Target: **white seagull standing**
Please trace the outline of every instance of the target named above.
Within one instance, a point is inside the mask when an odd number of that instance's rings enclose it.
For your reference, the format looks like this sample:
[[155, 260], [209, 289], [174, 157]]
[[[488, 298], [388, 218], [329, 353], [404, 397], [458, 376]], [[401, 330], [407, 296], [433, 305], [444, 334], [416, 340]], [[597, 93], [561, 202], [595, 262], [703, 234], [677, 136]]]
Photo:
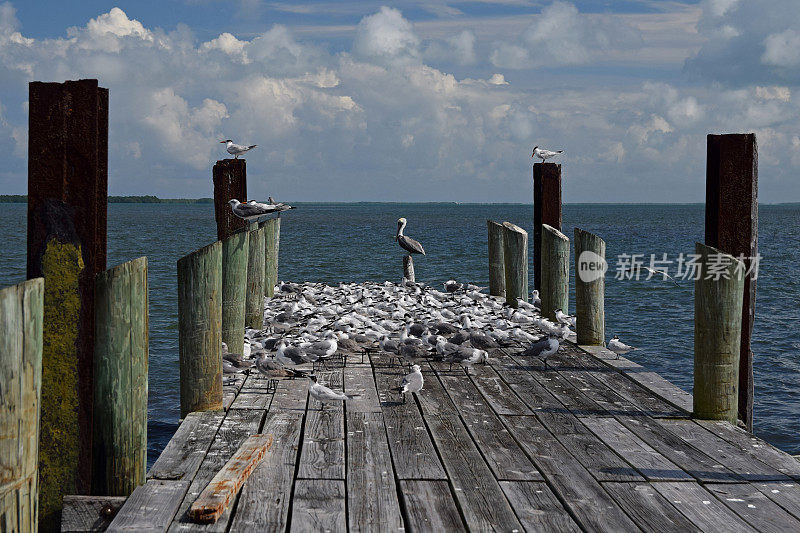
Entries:
[[242, 203], [236, 199], [232, 199], [228, 202], [231, 207], [233, 214], [240, 218], [250, 221], [256, 220], [269, 214], [281, 212], [295, 208], [284, 203], [276, 204], [268, 204], [251, 201], [248, 203]]
[[237, 160], [239, 155], [242, 155], [248, 151], [256, 147], [258, 145], [249, 145], [247, 146], [235, 144], [232, 140], [228, 139], [219, 143], [226, 144], [226, 149], [229, 154], [233, 155]]
[[553, 151], [542, 149], [537, 146], [535, 146], [531, 157], [539, 157], [544, 163], [548, 159], [563, 153], [563, 150]]
[[310, 380], [309, 385], [309, 392], [312, 398], [316, 399], [322, 403], [322, 408], [324, 408], [325, 403], [336, 401], [345, 401], [353, 398], [343, 393], [338, 393], [329, 388], [317, 383], [317, 379], [315, 375], [312, 374], [308, 376]]
[[625, 354], [629, 352], [638, 349], [628, 345], [620, 341], [618, 335], [614, 335], [607, 345], [608, 349], [616, 354], [618, 359], [620, 354]]
[[411, 373], [405, 376], [402, 381], [399, 391], [403, 398], [403, 403], [405, 403], [407, 393], [417, 393], [421, 391], [423, 387], [424, 381], [420, 366], [415, 364], [411, 368]]

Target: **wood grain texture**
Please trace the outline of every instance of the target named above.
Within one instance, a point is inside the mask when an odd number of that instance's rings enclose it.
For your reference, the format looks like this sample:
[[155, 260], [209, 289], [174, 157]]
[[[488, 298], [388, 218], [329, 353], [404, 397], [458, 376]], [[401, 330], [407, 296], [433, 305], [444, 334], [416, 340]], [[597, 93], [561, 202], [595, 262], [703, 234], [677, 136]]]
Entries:
[[260, 227], [265, 228], [265, 272], [264, 295], [270, 297], [274, 296], [274, 290], [278, 280], [279, 249], [280, 237], [280, 223], [281, 219], [279, 217], [270, 219], [264, 222], [260, 223]]
[[249, 237], [247, 231], [234, 234], [222, 241], [222, 342], [225, 342], [232, 353], [239, 353], [244, 344], [245, 310], [247, 287], [247, 277], [249, 250]]
[[144, 533], [160, 533], [166, 531], [177, 511], [189, 487], [189, 481], [181, 480], [151, 480], [136, 488], [119, 511], [106, 531], [113, 533], [127, 531], [134, 531]]
[[179, 354], [181, 406], [181, 416], [186, 416], [189, 412], [207, 410], [222, 410], [222, 402], [221, 326], [222, 320], [222, 244], [218, 241], [180, 259], [177, 264], [178, 292]]
[[690, 520], [683, 515], [663, 496], [648, 483], [626, 483], [608, 482], [603, 484], [604, 489], [612, 495], [616, 501], [637, 524], [644, 531], [664, 533], [672, 533], [676, 531], [697, 531], [698, 529]]
[[541, 309], [542, 316], [555, 322], [555, 311], [561, 309], [565, 314], [569, 314], [569, 262], [570, 246], [569, 239], [557, 229], [543, 223], [541, 242], [541, 285], [540, 289]]
[[581, 530], [545, 482], [536, 482], [502, 481], [500, 485], [523, 525], [527, 531], [565, 532], [570, 533]]
[[[738, 411], [739, 377], [739, 359], [741, 346], [742, 306], [744, 284], [741, 262], [717, 249], [696, 242], [696, 252], [700, 257], [698, 261], [701, 266], [699, 279], [695, 280], [695, 310], [693, 416], [700, 419], [725, 420], [732, 423], [736, 422]], [[705, 279], [709, 276], [715, 276], [715, 265], [721, 264], [720, 279]]]
[[199, 467], [216, 435], [225, 415], [222, 411], [191, 412], [182, 422], [175, 433], [149, 471], [147, 475], [148, 479], [176, 480], [185, 479], [191, 480]]
[[533, 166], [533, 192], [534, 214], [533, 224], [534, 272], [534, 288], [541, 290], [541, 268], [542, 264], [541, 245], [542, 225], [546, 224], [560, 231], [562, 227], [561, 176], [561, 165], [554, 163], [543, 163], [536, 162]]
[[245, 325], [250, 328], [261, 329], [264, 324], [264, 307], [265, 253], [264, 237], [266, 232], [265, 228], [248, 231], [248, 248], [247, 281], [245, 305]]
[[234, 158], [229, 159], [218, 160], [215, 164], [212, 171], [212, 179], [214, 187], [214, 196], [215, 216], [217, 231], [217, 239], [221, 241], [238, 231], [244, 230], [247, 225], [246, 221], [234, 215], [228, 202], [233, 198], [245, 203], [247, 198], [246, 160]]
[[343, 480], [336, 480], [320, 479], [316, 480], [304, 479], [298, 479], [295, 484], [292, 510], [291, 527], [293, 531], [336, 532], [347, 531], [345, 497], [345, 484]]
[[800, 521], [751, 484], [709, 484], [704, 487], [726, 506], [756, 529], [765, 533], [779, 533], [787, 531], [800, 531]]
[[488, 236], [488, 257], [489, 279], [489, 295], [505, 297], [505, 273], [504, 250], [504, 234], [503, 225], [491, 220], [487, 220]]
[[415, 273], [413, 259], [411, 255], [403, 256], [403, 277], [407, 280], [411, 282], [415, 282]]
[[38, 470], [39, 426], [42, 371], [44, 279], [37, 278], [0, 290], [0, 390], [2, 394], [2, 408], [0, 412], [0, 531], [36, 531], [38, 519]]
[[604, 294], [605, 285], [604, 276], [606, 266], [605, 257], [606, 243], [598, 236], [575, 227], [574, 232], [575, 260], [575, 282], [576, 326], [577, 343], [587, 345], [605, 345]]
[[406, 529], [413, 532], [426, 532], [430, 531], [453, 532], [467, 531], [459, 512], [448, 483], [441, 480], [401, 480], [400, 485], [400, 492], [405, 503], [406, 515]]
[[127, 499], [127, 497], [117, 496], [96, 496], [64, 495], [60, 532], [65, 533], [78, 533], [100, 531], [105, 531]]
[[147, 450], [148, 348], [149, 344], [147, 258], [142, 257], [97, 274], [95, 289], [95, 318], [93, 480], [94, 493], [115, 496], [127, 496], [139, 485], [145, 482]]
[[750, 532], [757, 530], [741, 519], [698, 483], [666, 482], [655, 482], [651, 485], [701, 531]]
[[[497, 415], [529, 415], [533, 413], [519, 398], [490, 365], [478, 365], [471, 369], [471, 373], [470, 378], [476, 387], [481, 393], [487, 403]], [[490, 354], [490, 360], [496, 356], [496, 351]]]
[[518, 299], [528, 302], [528, 235], [525, 230], [509, 222], [503, 222], [503, 254], [505, 277], [505, 289], [506, 303], [513, 308], [518, 307]]
[[301, 457], [297, 477], [309, 479], [345, 479], [345, 447], [344, 416], [340, 405], [335, 408], [327, 408], [321, 411], [309, 409], [306, 415]]

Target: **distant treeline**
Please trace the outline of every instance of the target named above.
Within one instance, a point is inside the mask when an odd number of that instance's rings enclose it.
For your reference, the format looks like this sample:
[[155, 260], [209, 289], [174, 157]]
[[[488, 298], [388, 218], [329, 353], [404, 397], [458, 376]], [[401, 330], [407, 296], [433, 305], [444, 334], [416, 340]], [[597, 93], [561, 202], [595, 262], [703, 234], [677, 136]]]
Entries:
[[[180, 204], [213, 204], [213, 198], [185, 199], [164, 199], [151, 195], [143, 196], [108, 196], [108, 203], [157, 203]], [[0, 203], [27, 203], [27, 195], [0, 195]]]

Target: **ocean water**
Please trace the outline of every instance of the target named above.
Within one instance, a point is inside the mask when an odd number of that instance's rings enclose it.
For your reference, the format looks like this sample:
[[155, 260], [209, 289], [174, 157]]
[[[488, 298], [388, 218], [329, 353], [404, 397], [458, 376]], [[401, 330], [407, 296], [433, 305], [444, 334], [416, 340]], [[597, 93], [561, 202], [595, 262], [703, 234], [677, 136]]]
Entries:
[[[397, 218], [404, 216], [410, 221], [405, 233], [423, 243], [428, 256], [415, 258], [416, 280], [437, 284], [451, 278], [487, 284], [486, 219], [511, 221], [532, 233], [532, 205], [515, 204], [303, 204], [282, 218], [279, 276], [281, 280], [333, 282], [401, 280], [403, 252], [393, 241]], [[641, 348], [628, 356], [688, 391], [692, 389], [693, 352], [693, 281], [678, 279], [678, 285], [654, 279], [615, 279], [618, 255], [642, 254], [647, 265], [651, 254], [675, 261], [680, 254], [693, 254], [695, 242], [703, 240], [704, 209], [702, 205], [564, 205], [563, 230], [571, 239], [574, 226], [597, 234], [606, 241], [610, 269], [606, 279], [606, 337], [617, 333], [626, 342]], [[177, 428], [179, 413], [176, 260], [216, 239], [212, 205], [109, 204], [108, 217], [108, 267], [146, 254], [149, 259], [150, 308], [149, 463], [153, 462]], [[755, 357], [755, 434], [791, 453], [800, 455], [800, 338], [794, 329], [800, 322], [800, 285], [796, 269], [800, 262], [800, 206], [760, 206], [759, 234], [760, 262], [753, 346]], [[0, 288], [25, 279], [26, 220], [24, 204], [2, 204], [0, 226], [6, 229], [6, 245], [0, 259]], [[674, 275], [678, 266], [672, 262], [668, 271]]]

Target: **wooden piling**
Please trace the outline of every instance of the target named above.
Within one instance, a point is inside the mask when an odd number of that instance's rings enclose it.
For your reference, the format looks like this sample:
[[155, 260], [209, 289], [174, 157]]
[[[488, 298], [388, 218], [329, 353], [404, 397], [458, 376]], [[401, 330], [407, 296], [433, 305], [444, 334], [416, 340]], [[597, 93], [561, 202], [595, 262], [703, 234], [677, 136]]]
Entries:
[[506, 303], [513, 308], [518, 307], [518, 299], [528, 302], [528, 235], [525, 230], [509, 222], [503, 222], [503, 248]]
[[741, 263], [732, 256], [712, 247], [697, 243], [696, 252], [699, 256], [700, 274], [695, 282], [694, 382], [693, 397], [693, 417], [702, 419], [726, 420], [735, 425], [737, 420], [742, 319], [742, 308], [744, 289], [744, 280]]
[[[574, 234], [575, 258], [576, 335], [578, 345], [603, 345], [605, 339], [604, 326], [604, 275], [606, 270], [605, 251], [606, 246], [604, 241], [598, 236], [575, 227]], [[569, 312], [564, 308], [565, 313]]]
[[274, 296], [274, 289], [278, 281], [279, 243], [280, 245], [280, 222], [280, 217], [267, 220], [259, 225], [265, 228], [265, 274], [264, 295], [270, 297]]
[[249, 237], [248, 232], [240, 232], [229, 237], [222, 242], [222, 339], [233, 353], [241, 353], [244, 345], [245, 310], [246, 299], [249, 250]]
[[403, 276], [406, 280], [411, 282], [415, 282], [415, 273], [414, 268], [413, 259], [411, 255], [405, 255], [403, 258]]
[[238, 231], [244, 231], [247, 227], [247, 221], [234, 215], [228, 202], [232, 199], [236, 199], [242, 202], [246, 202], [247, 195], [246, 174], [246, 159], [225, 159], [217, 161], [213, 168], [214, 200], [218, 240], [223, 241], [228, 237]]
[[534, 246], [534, 288], [542, 291], [541, 283], [543, 263], [541, 249], [542, 225], [546, 224], [560, 231], [562, 224], [561, 179], [561, 165], [554, 163], [535, 163], [533, 167], [534, 197], [534, 228], [533, 232]]
[[2, 408], [0, 412], [0, 531], [14, 531], [25, 532], [37, 530], [39, 493], [38, 487], [40, 398], [42, 365], [44, 282], [43, 278], [37, 278], [0, 290], [0, 389], [2, 393]]
[[755, 134], [729, 134], [725, 135], [708, 135], [707, 144], [706, 210], [705, 225], [705, 244], [719, 249], [738, 258], [743, 257], [748, 275], [744, 278], [739, 378], [738, 416], [745, 424], [748, 430], [752, 432], [754, 391], [753, 378], [753, 354], [751, 348], [751, 341], [755, 312], [756, 290], [756, 279], [751, 269], [752, 261], [758, 254], [758, 152]]
[[222, 332], [222, 243], [218, 241], [178, 260], [178, 309], [181, 418], [194, 411], [221, 410], [223, 397], [221, 352]]
[[89, 494], [92, 478], [92, 426], [94, 351], [94, 276], [106, 269], [108, 118], [108, 90], [98, 86], [97, 80], [80, 80], [61, 83], [30, 82], [29, 89], [27, 277], [45, 277], [44, 324], [39, 461], [40, 495], [39, 528], [45, 532], [60, 528], [60, 512], [63, 494]]
[[569, 297], [569, 262], [570, 248], [569, 239], [557, 229], [543, 223], [542, 227], [541, 258], [542, 274], [540, 295], [542, 316], [552, 321], [556, 321], [555, 314], [556, 310], [561, 309], [565, 314], [569, 313], [568, 307]]
[[487, 220], [488, 234], [488, 250], [489, 272], [489, 294], [495, 296], [505, 296], [505, 279], [503, 225], [491, 220]]
[[263, 227], [249, 231], [247, 277], [245, 326], [255, 329], [262, 329], [264, 320], [264, 293], [265, 271], [265, 238], [266, 228]]
[[149, 343], [148, 290], [147, 276], [148, 262], [145, 256], [97, 274], [95, 291], [96, 308], [94, 414], [94, 444], [93, 493], [112, 496], [129, 496], [138, 485], [145, 483], [147, 456], [148, 347]]

